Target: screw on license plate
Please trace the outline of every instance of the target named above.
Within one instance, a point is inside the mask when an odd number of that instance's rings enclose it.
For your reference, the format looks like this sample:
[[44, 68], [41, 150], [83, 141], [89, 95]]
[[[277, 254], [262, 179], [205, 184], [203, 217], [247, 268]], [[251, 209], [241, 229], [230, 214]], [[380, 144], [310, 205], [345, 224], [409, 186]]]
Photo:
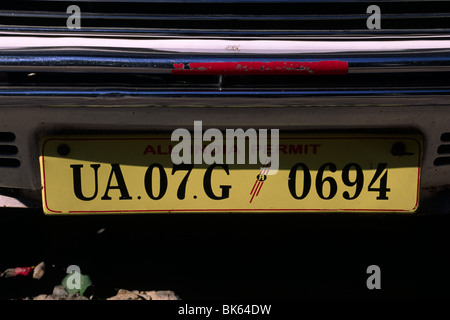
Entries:
[[402, 142], [398, 142], [394, 143], [391, 149], [391, 154], [395, 156], [413, 155], [413, 153], [406, 152], [406, 145]]
[[57, 150], [58, 154], [62, 156], [67, 156], [70, 152], [71, 151], [70, 147], [66, 144], [60, 144], [59, 146], [58, 144]]

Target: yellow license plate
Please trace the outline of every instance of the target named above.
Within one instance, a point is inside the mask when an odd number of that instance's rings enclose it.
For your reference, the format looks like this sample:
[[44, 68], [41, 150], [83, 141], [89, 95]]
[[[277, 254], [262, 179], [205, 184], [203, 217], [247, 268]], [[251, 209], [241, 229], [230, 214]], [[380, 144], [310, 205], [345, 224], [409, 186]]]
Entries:
[[[44, 138], [41, 142], [40, 160], [44, 213], [50, 214], [152, 213], [237, 212], [317, 212], [334, 211], [357, 212], [414, 212], [418, 207], [422, 145], [422, 138], [417, 135], [382, 135], [356, 134], [346, 135], [324, 134], [317, 135], [291, 134], [279, 136], [279, 171], [274, 175], [267, 175], [267, 170], [260, 164], [212, 164], [176, 165], [172, 163], [170, 152], [177, 143], [170, 140], [170, 135], [96, 136], [58, 136]], [[224, 152], [241, 152], [235, 148], [228, 151], [225, 146]]]

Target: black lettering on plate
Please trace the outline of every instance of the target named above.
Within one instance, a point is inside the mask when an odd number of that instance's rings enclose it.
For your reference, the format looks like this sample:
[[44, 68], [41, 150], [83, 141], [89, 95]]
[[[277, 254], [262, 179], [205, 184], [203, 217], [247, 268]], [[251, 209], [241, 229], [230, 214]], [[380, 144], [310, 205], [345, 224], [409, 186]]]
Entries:
[[91, 164], [90, 167], [94, 169], [94, 173], [95, 177], [94, 179], [95, 187], [95, 191], [93, 195], [94, 196], [88, 197], [84, 196], [82, 192], [81, 173], [81, 168], [83, 168], [83, 164], [75, 164], [70, 166], [73, 170], [73, 179], [74, 193], [77, 198], [83, 201], [90, 201], [96, 198], [98, 191], [98, 169], [100, 166], [100, 164]]
[[204, 190], [207, 196], [212, 199], [215, 200], [221, 200], [229, 198], [229, 195], [231, 187], [230, 185], [222, 185], [218, 186], [222, 189], [222, 195], [218, 196], [214, 194], [212, 189], [211, 182], [212, 171], [213, 171], [215, 167], [220, 167], [224, 169], [228, 176], [229, 172], [228, 165], [216, 164], [212, 164], [214, 165], [209, 166], [205, 173], [203, 181]]
[[[104, 200], [111, 200], [111, 198], [108, 194], [110, 189], [119, 189], [122, 196], [118, 199], [121, 200], [129, 200], [133, 198], [129, 196], [129, 195], [121, 169], [119, 164], [111, 164], [111, 172], [108, 181], [105, 193], [101, 199]], [[111, 186], [111, 181], [114, 174], [117, 182], [117, 186]]]
[[[146, 192], [149, 197], [154, 200], [160, 200], [165, 194], [167, 190], [168, 184], [167, 174], [166, 173], [162, 165], [157, 163], [154, 163], [148, 167], [144, 178], [144, 183]], [[153, 169], [156, 168], [159, 170], [160, 181], [159, 185], [160, 187], [159, 194], [155, 196], [154, 193], [152, 185], [153, 177]]]

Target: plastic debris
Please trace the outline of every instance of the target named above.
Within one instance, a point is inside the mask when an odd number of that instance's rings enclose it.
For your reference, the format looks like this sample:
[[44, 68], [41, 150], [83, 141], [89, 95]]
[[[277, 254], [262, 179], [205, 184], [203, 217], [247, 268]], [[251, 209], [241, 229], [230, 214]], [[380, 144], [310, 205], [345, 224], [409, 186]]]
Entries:
[[33, 278], [38, 280], [42, 278], [45, 273], [46, 267], [45, 262], [41, 262], [34, 268], [33, 273]]
[[63, 279], [61, 283], [65, 290], [69, 295], [73, 295], [78, 293], [82, 296], [84, 296], [87, 290], [91, 288], [92, 288], [92, 282], [89, 276], [88, 275], [84, 275], [80, 273], [77, 273], [73, 274], [69, 274]]
[[8, 278], [9, 277], [14, 277], [19, 275], [23, 276], [27, 276], [33, 271], [34, 267], [18, 267], [14, 268], [11, 268], [7, 269], [2, 273], [1, 273], [0, 277]]

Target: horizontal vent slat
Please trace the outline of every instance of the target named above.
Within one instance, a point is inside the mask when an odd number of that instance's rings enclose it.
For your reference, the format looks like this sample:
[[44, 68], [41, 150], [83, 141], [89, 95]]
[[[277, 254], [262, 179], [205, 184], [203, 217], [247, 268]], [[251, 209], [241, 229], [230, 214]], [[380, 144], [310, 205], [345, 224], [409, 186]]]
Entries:
[[11, 132], [0, 132], [0, 142], [11, 142], [15, 140], [15, 134]]
[[441, 136], [441, 141], [446, 142], [450, 142], [450, 132], [446, 132], [447, 133], [443, 133]]
[[0, 156], [9, 155], [13, 155], [17, 154], [18, 150], [19, 149], [15, 146], [11, 145], [0, 145]]
[[0, 167], [20, 167], [20, 161], [18, 159], [4, 158], [0, 158]]
[[[441, 166], [450, 165], [450, 144], [440, 144], [437, 149], [437, 154], [441, 156], [439, 156], [435, 158], [434, 163], [435, 166]], [[445, 132], [441, 134], [440, 140], [443, 142], [450, 142], [450, 132]]]
[[439, 146], [437, 151], [439, 155], [440, 154], [450, 154], [450, 145], [442, 145], [440, 146]]
[[434, 160], [434, 165], [437, 166], [450, 165], [450, 157], [439, 157]]
[[[418, 32], [425, 32], [432, 30], [439, 32], [450, 27], [450, 7], [443, 1], [396, 1], [375, 3], [380, 6], [382, 17], [382, 30], [367, 30], [366, 21], [370, 14], [366, 13], [369, 2], [344, 1], [298, 2], [290, 1], [283, 3], [251, 2], [215, 3], [191, 3], [187, 2], [171, 3], [144, 1], [131, 3], [118, 1], [110, 2], [92, 1], [88, 3], [77, 3], [81, 10], [81, 21], [82, 29], [96, 28], [108, 30], [111, 32], [125, 30], [149, 30], [157, 29], [169, 33], [182, 30], [188, 31], [199, 30], [210, 33], [214, 31], [231, 33], [243, 30], [259, 31], [263, 34], [272, 34], [274, 30], [295, 32], [300, 33], [307, 30], [314, 32], [335, 30], [343, 33], [355, 31], [367, 33], [390, 30], [408, 30]], [[2, 4], [0, 12], [0, 30], [7, 28], [30, 28], [51, 27], [72, 32], [66, 28], [66, 21], [70, 14], [66, 13], [67, 6], [75, 3], [59, 1], [16, 1]]]
[[[177, 75], [130, 73], [110, 73], [106, 76], [99, 73], [67, 73], [37, 72], [32, 74], [20, 72], [7, 73], [7, 82], [0, 82], [0, 90], [24, 89], [33, 90], [63, 90], [90, 89], [98, 91], [112, 89], [144, 90], [149, 89], [190, 89], [194, 90], [207, 89], [217, 90], [219, 83], [219, 77], [212, 75]], [[417, 75], [409, 73], [403, 74], [373, 74], [369, 75], [363, 74], [304, 76], [266, 76], [262, 75], [228, 76], [221, 79], [221, 89], [226, 90], [319, 90], [323, 91], [330, 90], [347, 90], [354, 89], [381, 90], [385, 89], [394, 90], [410, 90], [414, 89], [428, 90], [450, 90], [450, 77], [432, 72], [422, 72], [420, 76], [420, 83], [417, 82]]]
[[[125, 15], [121, 14], [103, 14], [86, 12], [82, 14], [82, 19], [127, 20], [213, 20], [251, 20], [256, 21], [260, 20], [264, 21], [271, 20], [341, 20], [364, 19], [368, 18], [368, 14], [338, 15], [230, 15], [200, 15], [196, 14], [190, 15], [171, 15], [165, 14], [156, 15], [150, 14], [146, 15], [142, 14]], [[17, 19], [22, 18], [38, 18], [67, 19], [69, 14], [46, 12], [6, 12], [0, 10], [0, 17]], [[426, 15], [420, 13], [398, 14], [382, 14], [383, 20], [396, 19], [425, 19], [446, 18], [450, 18], [450, 12], [444, 13], [430, 13]]]

